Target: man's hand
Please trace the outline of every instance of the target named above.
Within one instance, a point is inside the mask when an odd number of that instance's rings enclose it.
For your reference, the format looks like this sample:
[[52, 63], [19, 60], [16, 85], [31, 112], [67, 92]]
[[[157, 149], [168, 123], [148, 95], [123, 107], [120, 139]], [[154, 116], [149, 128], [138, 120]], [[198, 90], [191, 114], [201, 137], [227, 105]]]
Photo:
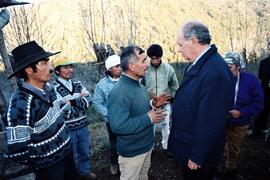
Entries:
[[170, 101], [172, 98], [173, 97], [167, 94], [160, 94], [162, 95], [153, 97], [153, 106], [155, 106], [157, 108], [161, 107], [162, 105], [170, 103]]
[[200, 168], [202, 167], [189, 159], [188, 161], [188, 165], [189, 169], [194, 170], [198, 170], [196, 169]]
[[153, 109], [149, 111], [148, 114], [151, 119], [153, 123], [158, 123], [165, 118], [166, 114], [164, 113], [165, 111], [160, 108], [156, 109], [152, 108]]
[[80, 93], [80, 97], [84, 97], [90, 94], [87, 90], [85, 90]]
[[65, 100], [65, 103], [69, 105], [71, 105], [70, 101], [69, 100]]
[[241, 116], [241, 112], [237, 110], [234, 109], [234, 110], [229, 111], [230, 115], [234, 118], [239, 118]]

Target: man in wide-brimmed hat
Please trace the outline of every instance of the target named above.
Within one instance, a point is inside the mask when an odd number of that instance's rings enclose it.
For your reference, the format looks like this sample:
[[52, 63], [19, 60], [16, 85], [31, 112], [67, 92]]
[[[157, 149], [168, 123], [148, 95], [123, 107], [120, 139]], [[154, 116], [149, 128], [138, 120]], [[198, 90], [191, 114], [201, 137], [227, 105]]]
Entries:
[[7, 148], [4, 157], [22, 163], [30, 165], [34, 170], [37, 179], [41, 180], [50, 179], [64, 180], [69, 179], [77, 179], [77, 174], [72, 155], [69, 131], [64, 121], [68, 113], [64, 113], [71, 107], [63, 101], [56, 101], [56, 93], [47, 83], [51, 77], [52, 68], [49, 61], [49, 57], [58, 53], [47, 52], [34, 41], [32, 41], [19, 46], [12, 51], [15, 63], [14, 69], [14, 73], [9, 76], [8, 79], [15, 76], [24, 80], [18, 87], [13, 94], [4, 119], [7, 133]]

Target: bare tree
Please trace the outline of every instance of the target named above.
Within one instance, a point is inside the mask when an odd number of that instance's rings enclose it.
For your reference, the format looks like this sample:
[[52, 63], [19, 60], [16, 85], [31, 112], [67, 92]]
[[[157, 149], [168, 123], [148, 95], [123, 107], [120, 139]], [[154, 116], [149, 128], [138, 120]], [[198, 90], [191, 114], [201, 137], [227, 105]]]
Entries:
[[[1, 29], [0, 32], [0, 53], [2, 57], [3, 62], [7, 73], [8, 75], [12, 74], [13, 71], [7, 51], [5, 44], [4, 39], [3, 31]], [[11, 81], [10, 79], [10, 91], [12, 92], [16, 87], [16, 82], [13, 77]]]
[[5, 31], [5, 33], [7, 40], [8, 47], [15, 47], [21, 44], [34, 40], [38, 42], [43, 46], [44, 45], [50, 45], [54, 43], [50, 35], [51, 29], [47, 22], [48, 16], [46, 15], [41, 15], [40, 12], [40, 5], [38, 4], [33, 4], [29, 5], [25, 5], [18, 7], [12, 7], [10, 10], [11, 19], [9, 25]]
[[[7, 10], [5, 9], [3, 9], [0, 13], [0, 52], [5, 68], [7, 73], [10, 74], [13, 72], [12, 69], [7, 52], [5, 44], [4, 37], [2, 29], [9, 21], [9, 14]], [[7, 105], [6, 99], [3, 92], [1, 88], [0, 89], [0, 114], [3, 114], [5, 109]], [[12, 91], [16, 88], [16, 84], [14, 80], [11, 80], [9, 84], [10, 86], [10, 91]], [[4, 5], [3, 3], [2, 5]]]
[[[88, 0], [87, 2], [87, 6], [83, 7], [81, 7], [82, 24], [84, 31], [87, 35], [87, 39], [85, 40], [84, 41], [89, 52], [91, 52], [91, 50], [95, 50], [94, 51], [98, 64], [102, 64], [107, 59], [108, 55], [112, 53], [112, 49], [110, 45], [108, 46], [111, 48], [106, 48], [105, 44], [106, 38], [106, 13], [110, 4], [109, 0], [105, 5], [104, 0], [100, 0], [99, 3], [100, 1], [99, 7], [96, 3], [96, 1]], [[91, 48], [88, 48], [89, 43]], [[103, 67], [99, 70], [102, 71]]]

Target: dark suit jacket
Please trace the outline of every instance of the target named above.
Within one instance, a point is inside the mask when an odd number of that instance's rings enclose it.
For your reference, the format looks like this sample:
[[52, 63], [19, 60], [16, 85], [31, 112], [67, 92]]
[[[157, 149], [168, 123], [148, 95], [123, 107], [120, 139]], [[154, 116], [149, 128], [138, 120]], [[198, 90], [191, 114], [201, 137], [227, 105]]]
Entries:
[[269, 85], [270, 79], [270, 56], [266, 58], [262, 60], [261, 59], [259, 70], [259, 78], [261, 81], [262, 87], [264, 91], [264, 108], [269, 108], [270, 106], [270, 89]]
[[270, 76], [270, 56], [266, 58], [262, 60], [261, 60], [259, 68], [259, 72], [258, 77], [261, 81], [262, 86], [264, 90], [268, 89], [268, 91], [270, 90], [269, 86]]
[[174, 153], [176, 158], [181, 164], [186, 165], [189, 159], [205, 168], [212, 168], [217, 166], [224, 148], [225, 140], [225, 134], [228, 117], [228, 112], [233, 102], [233, 94], [234, 90], [233, 85], [233, 78], [232, 74], [224, 60], [217, 52], [215, 45], [212, 45], [210, 49], [205, 53], [189, 71], [185, 73], [182, 83], [176, 93], [172, 111], [172, 127], [169, 140], [169, 151]]

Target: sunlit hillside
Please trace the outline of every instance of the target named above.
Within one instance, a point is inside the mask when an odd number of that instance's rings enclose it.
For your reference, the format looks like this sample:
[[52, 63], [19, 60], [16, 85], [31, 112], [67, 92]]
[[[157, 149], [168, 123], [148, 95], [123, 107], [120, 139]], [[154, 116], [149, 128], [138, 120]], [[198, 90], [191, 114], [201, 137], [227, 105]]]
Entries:
[[[96, 58], [93, 52], [93, 43], [99, 43], [110, 44], [115, 51], [119, 51], [120, 46], [125, 46], [128, 44], [135, 44], [146, 48], [152, 43], [160, 43], [164, 48], [164, 59], [172, 61], [183, 59], [178, 54], [176, 49], [175, 38], [176, 31], [183, 22], [192, 19], [197, 19], [206, 23], [209, 27], [213, 37], [213, 42], [217, 44], [221, 53], [230, 50], [235, 50], [242, 51], [245, 47], [248, 54], [255, 51], [260, 55], [266, 47], [266, 42], [269, 37], [270, 29], [270, 0], [241, 0], [237, 1], [233, 0], [43, 0], [24, 7], [16, 7], [15, 10], [10, 8], [11, 14], [11, 21], [4, 29], [8, 49], [10, 50], [19, 44], [28, 40], [36, 40], [50, 50], [62, 50], [62, 55], [70, 57], [80, 61], [89, 60], [93, 60]], [[25, 39], [27, 30], [30, 31]], [[16, 30], [21, 32], [14, 33]]]

